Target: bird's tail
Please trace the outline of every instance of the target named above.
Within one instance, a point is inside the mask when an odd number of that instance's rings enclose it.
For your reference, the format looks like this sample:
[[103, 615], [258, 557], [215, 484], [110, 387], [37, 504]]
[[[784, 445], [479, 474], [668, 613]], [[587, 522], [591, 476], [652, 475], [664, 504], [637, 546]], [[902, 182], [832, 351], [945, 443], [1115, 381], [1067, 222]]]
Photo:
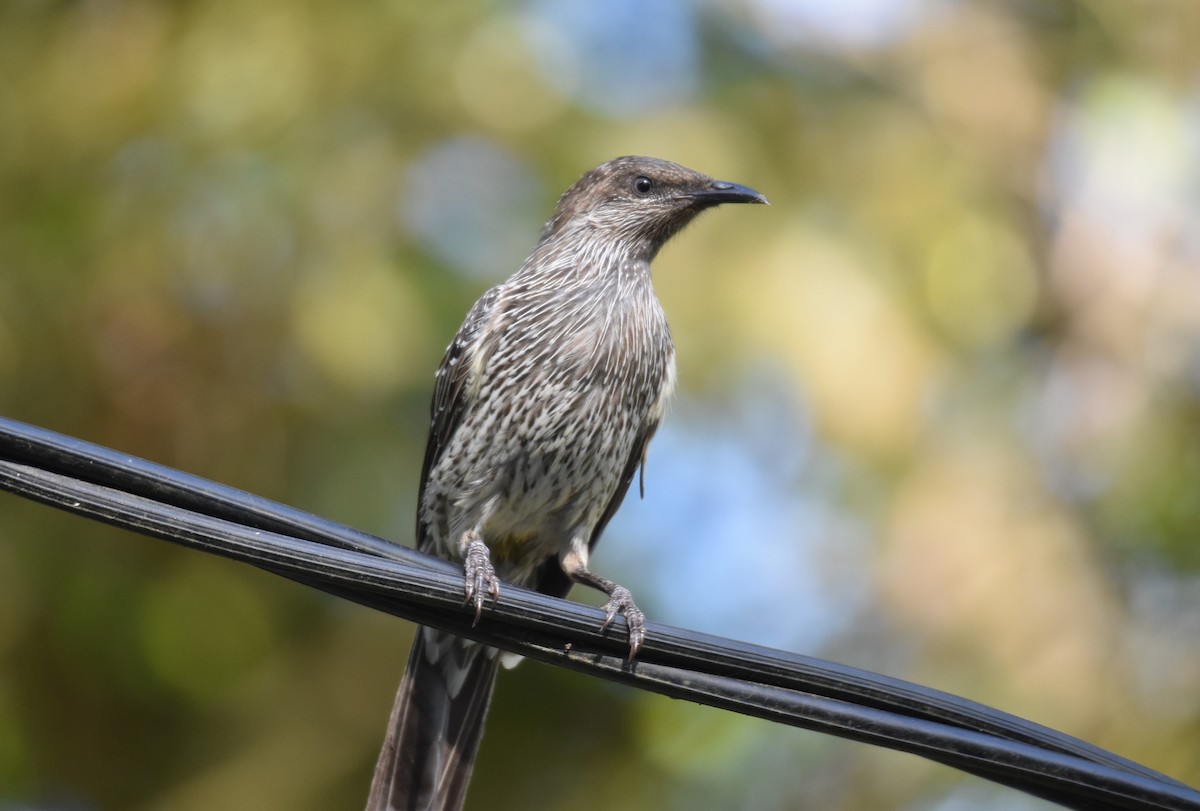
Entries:
[[492, 694], [497, 668], [496, 650], [422, 626], [418, 631], [397, 695], [371, 787], [367, 811], [455, 811], [462, 807]]

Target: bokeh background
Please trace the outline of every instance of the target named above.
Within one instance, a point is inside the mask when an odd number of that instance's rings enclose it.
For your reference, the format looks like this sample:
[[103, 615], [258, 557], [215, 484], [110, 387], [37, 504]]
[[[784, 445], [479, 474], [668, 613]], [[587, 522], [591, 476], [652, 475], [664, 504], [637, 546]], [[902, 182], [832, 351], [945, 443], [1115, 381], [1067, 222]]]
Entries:
[[[1200, 783], [1200, 10], [1197, 2], [860, 0], [417, 2], [14, 0], [0, 4], [0, 413], [126, 451], [409, 542], [434, 366], [474, 298], [519, 266], [561, 191], [592, 165], [619, 154], [656, 154], [762, 190], [773, 204], [708, 213], [661, 255], [654, 276], [678, 343], [680, 394], [650, 454], [646, 500], [630, 499], [600, 546], [596, 568], [632, 588], [651, 618], [839, 660], [966, 695], [1072, 733], [1195, 784]], [[92, 809], [331, 809], [360, 807], [413, 627], [235, 565], [0, 496], [0, 807]], [[1038, 809], [1046, 805], [921, 760], [651, 696], [530, 663], [502, 676], [468, 809]]]

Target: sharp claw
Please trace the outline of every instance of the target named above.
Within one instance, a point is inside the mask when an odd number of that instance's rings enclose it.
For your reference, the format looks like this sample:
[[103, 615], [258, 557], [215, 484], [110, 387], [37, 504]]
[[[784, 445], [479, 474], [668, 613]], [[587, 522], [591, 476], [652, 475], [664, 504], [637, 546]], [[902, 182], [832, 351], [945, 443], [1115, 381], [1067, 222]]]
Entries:
[[613, 591], [608, 602], [605, 606], [606, 612], [606, 617], [601, 627], [602, 632], [607, 630], [613, 622], [618, 613], [623, 614], [626, 620], [630, 648], [628, 661], [632, 661], [636, 656], [645, 638], [645, 620], [644, 613], [636, 606], [628, 589], [618, 586]]
[[626, 615], [630, 648], [628, 659], [631, 663], [636, 656], [645, 638], [645, 625], [644, 614], [635, 606], [631, 606]]
[[483, 597], [480, 589], [480, 585], [477, 581], [475, 588], [473, 590], [473, 601], [475, 609], [475, 614], [473, 622], [473, 626], [478, 624], [481, 617], [483, 602]]
[[464, 560], [465, 589], [466, 595], [463, 605], [474, 604], [475, 614], [473, 625], [477, 625], [481, 617], [486, 595], [491, 595], [493, 605], [497, 602], [500, 592], [499, 580], [492, 565], [487, 547], [481, 539], [475, 538], [468, 543]]

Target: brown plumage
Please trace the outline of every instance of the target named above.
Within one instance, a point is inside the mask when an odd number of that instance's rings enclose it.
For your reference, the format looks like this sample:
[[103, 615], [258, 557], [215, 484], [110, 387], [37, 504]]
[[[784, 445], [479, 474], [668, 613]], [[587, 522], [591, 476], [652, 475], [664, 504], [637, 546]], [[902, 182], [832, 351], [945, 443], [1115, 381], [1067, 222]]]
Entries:
[[[665, 160], [623, 156], [590, 171], [564, 194], [532, 254], [513, 277], [484, 294], [471, 310], [438, 368], [418, 505], [418, 549], [464, 563], [466, 595], [479, 615], [486, 598], [499, 594], [500, 580], [562, 597], [577, 582], [608, 593], [608, 622], [621, 613], [627, 622], [632, 657], [644, 635], [644, 618], [626, 589], [588, 570], [588, 554], [623, 498], [661, 420], [674, 385], [674, 350], [668, 325], [651, 285], [650, 263], [664, 243], [704, 209], [726, 202], [765, 203], [763, 196], [745, 187], [719, 181]], [[376, 770], [367, 811], [459, 809], [463, 802], [497, 670], [497, 651], [432, 629], [419, 628]]]

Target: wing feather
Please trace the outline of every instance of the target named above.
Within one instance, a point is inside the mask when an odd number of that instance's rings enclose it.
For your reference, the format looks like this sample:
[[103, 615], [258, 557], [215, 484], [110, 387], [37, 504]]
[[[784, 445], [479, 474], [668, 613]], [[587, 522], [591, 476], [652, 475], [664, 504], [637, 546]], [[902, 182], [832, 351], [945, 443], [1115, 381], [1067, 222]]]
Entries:
[[431, 551], [428, 527], [423, 518], [426, 488], [431, 474], [452, 437], [470, 403], [468, 383], [472, 375], [479, 373], [479, 339], [501, 293], [503, 285], [491, 289], [475, 303], [455, 337], [448, 347], [436, 373], [434, 394], [431, 405], [431, 420], [420, 480], [417, 515], [417, 548], [423, 551]]

